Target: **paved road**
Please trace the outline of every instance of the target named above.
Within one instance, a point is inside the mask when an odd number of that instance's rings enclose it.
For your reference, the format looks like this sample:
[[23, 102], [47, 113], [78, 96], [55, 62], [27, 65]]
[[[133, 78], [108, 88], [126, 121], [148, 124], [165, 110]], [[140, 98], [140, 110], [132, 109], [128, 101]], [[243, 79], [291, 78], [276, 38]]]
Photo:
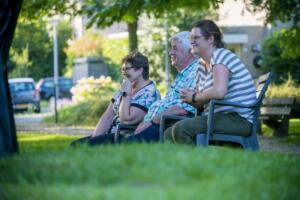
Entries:
[[[20, 124], [26, 124], [37, 123], [41, 123], [43, 119], [44, 118], [53, 114], [54, 106], [54, 100], [52, 99], [50, 99], [49, 103], [49, 107], [42, 107], [41, 109], [41, 113], [29, 113], [25, 112], [21, 113], [15, 113], [15, 120], [17, 125]], [[58, 109], [64, 106], [72, 104], [72, 101], [64, 98], [65, 99], [59, 99], [57, 103]]]
[[51, 112], [46, 112], [44, 113], [19, 113], [14, 115], [16, 124], [18, 125], [19, 124], [26, 124], [37, 123], [41, 123], [44, 117], [52, 115], [51, 114]]
[[33, 114], [34, 113], [28, 114], [19, 114], [15, 115], [16, 128], [18, 132], [27, 132], [48, 133], [58, 134], [77, 135], [88, 135], [92, 134], [93, 128], [94, 127], [84, 127], [70, 126], [66, 126], [55, 124], [46, 124], [42, 122], [44, 118], [45, 117], [53, 114], [50, 112], [45, 112], [47, 113]]

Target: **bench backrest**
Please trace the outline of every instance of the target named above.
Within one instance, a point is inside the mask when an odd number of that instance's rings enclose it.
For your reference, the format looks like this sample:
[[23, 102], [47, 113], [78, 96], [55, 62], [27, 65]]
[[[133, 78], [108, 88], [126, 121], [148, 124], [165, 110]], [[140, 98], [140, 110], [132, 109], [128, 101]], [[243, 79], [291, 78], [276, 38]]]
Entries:
[[256, 83], [256, 96], [258, 101], [262, 101], [264, 97], [266, 91], [271, 80], [272, 74], [270, 71], [269, 73], [267, 73], [263, 75], [259, 76], [259, 77]]
[[293, 97], [282, 98], [280, 97], [276, 97], [274, 98], [265, 98], [263, 101], [263, 105], [272, 106], [293, 106], [295, 102], [295, 98]]
[[253, 132], [256, 131], [256, 126], [258, 117], [260, 113], [260, 108], [264, 97], [271, 80], [272, 76], [272, 72], [270, 72], [260, 76], [257, 80], [256, 85], [256, 95], [257, 99], [254, 108], [253, 122], [254, 122], [253, 130], [252, 130]]
[[262, 103], [262, 106], [260, 110], [260, 114], [266, 116], [279, 116], [290, 115], [291, 113], [292, 108], [295, 102], [295, 98], [294, 97], [291, 97], [287, 98], [265, 98]]

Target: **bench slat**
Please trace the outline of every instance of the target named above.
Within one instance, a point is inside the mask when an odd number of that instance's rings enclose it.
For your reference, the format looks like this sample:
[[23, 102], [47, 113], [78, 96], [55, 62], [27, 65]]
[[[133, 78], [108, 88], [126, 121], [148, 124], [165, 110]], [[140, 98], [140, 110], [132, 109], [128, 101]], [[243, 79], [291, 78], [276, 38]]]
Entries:
[[295, 98], [265, 98], [263, 101], [263, 106], [270, 106], [277, 105], [288, 106], [292, 106], [294, 104], [295, 100]]
[[279, 107], [261, 107], [260, 112], [261, 115], [290, 115], [291, 111], [291, 108]]

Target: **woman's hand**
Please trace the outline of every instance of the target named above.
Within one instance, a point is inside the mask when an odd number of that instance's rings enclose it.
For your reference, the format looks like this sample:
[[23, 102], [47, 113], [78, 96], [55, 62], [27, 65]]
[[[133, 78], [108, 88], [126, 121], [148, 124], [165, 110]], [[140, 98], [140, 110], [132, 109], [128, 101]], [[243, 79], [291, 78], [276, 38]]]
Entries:
[[132, 90], [132, 84], [134, 84], [130, 82], [128, 78], [126, 78], [125, 76], [124, 81], [121, 86], [121, 91], [128, 93], [126, 94], [131, 94]]
[[182, 101], [183, 102], [191, 104], [192, 102], [192, 97], [195, 92], [195, 91], [196, 90], [192, 89], [185, 88], [181, 90], [180, 93], [180, 97]]

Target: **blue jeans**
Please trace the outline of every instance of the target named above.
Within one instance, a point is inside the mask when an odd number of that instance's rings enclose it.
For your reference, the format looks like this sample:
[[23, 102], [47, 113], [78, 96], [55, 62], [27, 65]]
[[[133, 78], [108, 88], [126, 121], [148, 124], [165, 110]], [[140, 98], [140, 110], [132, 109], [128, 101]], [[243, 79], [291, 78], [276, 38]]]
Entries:
[[150, 125], [150, 126], [138, 134], [133, 135], [126, 138], [121, 139], [121, 143], [138, 142], [148, 142], [146, 143], [154, 142], [158, 142], [159, 140], [159, 126], [157, 125]]
[[[140, 133], [125, 138], [121, 138], [120, 143], [143, 142], [147, 142], [147, 143], [160, 141], [159, 140], [159, 126], [155, 125], [150, 125], [150, 126]], [[71, 143], [71, 146], [76, 146], [84, 144], [87, 144], [92, 146], [96, 145], [107, 144], [114, 144], [114, 134], [102, 134], [104, 135], [99, 135], [94, 137], [90, 136], [89, 136], [76, 140]]]
[[76, 140], [71, 143], [70, 145], [74, 147], [77, 146], [84, 144], [87, 144], [92, 146], [96, 145], [105, 144], [113, 144], [114, 142], [114, 134], [102, 134], [104, 135], [99, 135], [94, 137], [90, 136], [84, 137]]

